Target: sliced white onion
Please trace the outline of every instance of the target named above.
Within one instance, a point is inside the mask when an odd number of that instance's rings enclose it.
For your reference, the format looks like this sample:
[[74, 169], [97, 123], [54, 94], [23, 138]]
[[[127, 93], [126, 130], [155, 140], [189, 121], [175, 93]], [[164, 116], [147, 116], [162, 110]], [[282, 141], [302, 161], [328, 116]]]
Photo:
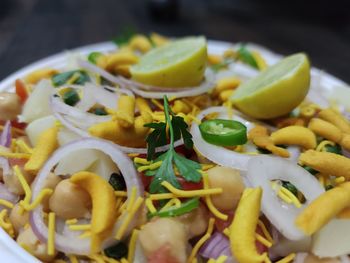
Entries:
[[304, 263], [305, 260], [308, 255], [308, 253], [297, 253], [294, 259], [293, 263]]
[[[0, 182], [0, 199], [3, 199], [8, 201], [14, 204], [18, 202], [19, 198], [19, 196], [9, 191], [9, 190], [4, 184]], [[3, 177], [8, 177], [12, 175], [12, 171], [11, 170], [10, 165], [7, 159], [3, 157], [0, 157], [0, 169], [2, 169]], [[0, 210], [4, 208], [3, 206], [0, 206]]]
[[295, 163], [297, 163], [301, 152], [299, 147], [297, 146], [291, 146], [287, 147], [287, 149], [288, 153], [289, 151], [290, 157], [287, 159]]
[[340, 263], [350, 263], [350, 260], [348, 255], [342, 255], [344, 256], [340, 256], [339, 259], [340, 259]]
[[[287, 238], [293, 240], [298, 240], [304, 238], [305, 236], [295, 225], [295, 220], [299, 213], [316, 198], [324, 192], [323, 188], [319, 183], [316, 178], [301, 167], [287, 160], [277, 157], [263, 155], [259, 155], [249, 161], [248, 168], [247, 177], [254, 187], [259, 187], [260, 185], [263, 189], [262, 204], [262, 210], [265, 215], [278, 231]], [[303, 193], [306, 199], [306, 201], [299, 210], [293, 204], [288, 204], [280, 200], [276, 193], [271, 186], [271, 180], [279, 180], [288, 181], [295, 185], [297, 189]]]
[[[39, 172], [32, 185], [32, 201], [37, 197], [44, 186], [47, 177], [54, 166], [65, 156], [69, 153], [77, 150], [88, 149], [93, 149], [98, 150], [106, 154], [116, 163], [124, 177], [127, 188], [128, 196], [130, 196], [132, 187], [136, 187], [137, 196], [142, 196], [144, 191], [143, 186], [132, 162], [117, 146], [110, 142], [104, 140], [92, 138], [86, 138], [69, 143], [55, 151]], [[56, 232], [55, 237], [55, 244], [57, 249], [67, 254], [89, 255], [90, 251], [90, 238], [83, 239], [68, 237]], [[30, 221], [34, 232], [42, 242], [46, 242], [48, 235], [48, 229], [44, 221], [42, 214], [43, 205], [39, 205], [30, 215]], [[114, 238], [115, 233], [119, 227], [115, 227], [110, 236], [106, 241], [106, 243], [112, 243], [117, 241]], [[118, 218], [115, 225], [118, 226], [121, 224], [122, 218]], [[133, 225], [133, 221], [130, 226], [131, 228]]]
[[[145, 85], [117, 76], [115, 76], [106, 71], [101, 68], [86, 61], [78, 60], [78, 63], [81, 67], [91, 71], [100, 75], [113, 83], [118, 84], [122, 88], [128, 88], [136, 94], [142, 97], [146, 98], [150, 98], [161, 99], [166, 95], [169, 97], [176, 97], [176, 98], [196, 96], [207, 92], [215, 87], [215, 82], [214, 73], [209, 69], [205, 71], [205, 79], [200, 85], [196, 87], [180, 88], [177, 89], [173, 88], [168, 89], [159, 87], [154, 87]], [[140, 89], [141, 86], [144, 89]]]
[[[205, 141], [202, 137], [199, 128], [198, 124], [192, 123], [191, 129], [190, 131], [193, 137], [194, 147], [205, 157], [211, 161], [222, 166], [231, 167], [239, 170], [246, 171], [248, 165], [248, 161], [255, 156], [246, 154], [242, 154], [222, 147], [211, 144]], [[223, 119], [224, 114], [228, 110], [224, 107], [211, 107], [201, 112], [197, 117], [200, 120], [204, 118], [208, 114], [216, 112], [222, 114], [220, 115]], [[243, 123], [248, 126], [250, 125], [244, 121]], [[238, 117], [234, 115], [233, 120]], [[241, 119], [238, 121], [242, 121]]]

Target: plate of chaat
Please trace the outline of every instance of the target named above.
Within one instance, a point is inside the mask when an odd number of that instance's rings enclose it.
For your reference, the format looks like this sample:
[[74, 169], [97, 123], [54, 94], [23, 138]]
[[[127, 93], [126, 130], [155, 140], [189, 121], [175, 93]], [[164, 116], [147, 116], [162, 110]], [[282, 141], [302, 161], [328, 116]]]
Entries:
[[282, 56], [253, 43], [231, 43], [208, 40], [201, 35], [172, 39], [153, 33], [149, 35], [137, 34], [107, 42], [79, 48], [52, 56], [27, 66], [0, 82], [0, 253], [4, 262], [121, 262], [180, 263], [184, 262], [251, 263], [268, 262], [289, 263], [350, 263], [350, 127], [350, 93], [347, 84], [324, 71], [313, 67], [307, 55], [303, 52]]

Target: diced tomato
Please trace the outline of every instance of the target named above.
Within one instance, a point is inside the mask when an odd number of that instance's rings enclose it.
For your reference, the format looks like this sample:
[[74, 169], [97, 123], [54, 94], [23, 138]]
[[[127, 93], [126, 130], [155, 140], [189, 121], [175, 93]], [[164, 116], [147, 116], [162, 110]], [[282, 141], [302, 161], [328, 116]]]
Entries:
[[181, 177], [177, 177], [178, 181], [180, 184], [183, 190], [194, 190], [203, 189], [203, 182], [201, 181], [197, 183], [195, 182], [189, 182], [185, 180], [185, 179]]
[[193, 149], [188, 149], [183, 145], [181, 145], [177, 147], [176, 146], [175, 150], [177, 153], [183, 155], [185, 157], [190, 159], [191, 157], [195, 155], [195, 153]]
[[26, 163], [28, 161], [27, 159], [15, 158], [9, 158], [8, 161], [9, 159], [9, 163], [11, 167], [15, 166], [16, 165], [20, 166], [18, 167], [23, 167]]
[[27, 124], [25, 123], [21, 123], [16, 120], [12, 120], [11, 123], [12, 126], [16, 128], [18, 128], [24, 130], [26, 128]]
[[139, 173], [140, 175], [140, 176], [142, 183], [143, 184], [145, 189], [148, 190], [150, 184], [153, 178], [153, 176], [147, 176], [143, 173]]
[[230, 210], [231, 211], [223, 211], [221, 212], [227, 215], [228, 215], [228, 219], [225, 221], [221, 219], [217, 218], [215, 218], [215, 225], [218, 231], [222, 232], [223, 230], [231, 225], [234, 215], [234, 211]]
[[171, 255], [169, 246], [168, 245], [164, 245], [151, 254], [148, 258], [148, 263], [179, 263], [179, 261]]
[[15, 83], [15, 87], [16, 93], [20, 99], [22, 103], [23, 104], [26, 100], [28, 97], [28, 93], [26, 89], [25, 84], [20, 79], [16, 79]]

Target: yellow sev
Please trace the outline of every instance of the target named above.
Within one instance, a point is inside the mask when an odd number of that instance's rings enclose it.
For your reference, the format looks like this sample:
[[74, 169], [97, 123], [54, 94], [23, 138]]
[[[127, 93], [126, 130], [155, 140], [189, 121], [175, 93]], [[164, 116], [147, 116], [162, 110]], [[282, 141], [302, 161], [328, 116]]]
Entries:
[[237, 208], [234, 219], [230, 227], [230, 237], [231, 249], [237, 260], [242, 263], [259, 263], [264, 261], [267, 257], [266, 252], [260, 255], [257, 251], [255, 244], [256, 228], [259, 220], [260, 206], [261, 204], [262, 190], [260, 187], [255, 189], [249, 188], [245, 189], [242, 196]]
[[215, 194], [219, 194], [223, 192], [222, 188], [214, 188], [203, 190], [193, 190], [187, 191], [178, 189], [173, 186], [168, 182], [166, 181], [164, 181], [160, 184], [163, 186], [170, 191], [170, 192], [179, 197], [185, 197], [189, 198], [192, 197], [205, 196]]
[[198, 240], [198, 241], [193, 248], [189, 257], [187, 261], [188, 263], [192, 263], [193, 260], [198, 252], [200, 248], [210, 237], [213, 231], [214, 227], [215, 219], [210, 217], [207, 230], [205, 235], [200, 238], [202, 239]]
[[129, 243], [129, 247], [128, 256], [127, 258], [128, 262], [132, 262], [134, 261], [135, 251], [136, 243], [138, 238], [139, 230], [135, 229], [134, 229], [131, 236]]
[[13, 168], [15, 174], [18, 178], [23, 189], [24, 189], [25, 195], [24, 200], [23, 198], [23, 203], [29, 205], [30, 200], [32, 196], [32, 193], [30, 188], [25, 178], [17, 165]]
[[[209, 195], [208, 195], [204, 197], [207, 205], [209, 209], [213, 214], [214, 215], [220, 219], [227, 221], [228, 217], [227, 215], [222, 213], [218, 210], [216, 208], [213, 204]], [[210, 189], [209, 188], [208, 173], [202, 173], [203, 181], [204, 190]]]
[[49, 213], [48, 224], [48, 236], [47, 247], [47, 251], [48, 255], [54, 255], [55, 251], [55, 245], [54, 247], [55, 239], [55, 213], [51, 212]]
[[277, 263], [288, 263], [290, 262], [294, 259], [296, 255], [295, 253], [292, 253], [288, 255], [282, 259], [276, 262]]
[[10, 209], [12, 209], [14, 206], [12, 203], [4, 199], [0, 199], [0, 205], [4, 206]]

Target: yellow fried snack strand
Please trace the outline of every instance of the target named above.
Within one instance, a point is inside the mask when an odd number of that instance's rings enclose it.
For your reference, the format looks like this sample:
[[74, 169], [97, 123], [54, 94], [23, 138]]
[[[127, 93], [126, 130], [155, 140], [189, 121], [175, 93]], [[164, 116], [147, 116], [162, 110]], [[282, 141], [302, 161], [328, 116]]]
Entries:
[[261, 148], [266, 149], [270, 151], [274, 154], [282, 157], [287, 158], [290, 156], [288, 151], [285, 149], [281, 147], [275, 146], [268, 134], [268, 131], [266, 127], [259, 125], [257, 125], [249, 131], [248, 135], [248, 139], [252, 141], [255, 145]]
[[266, 253], [260, 255], [257, 251], [255, 243], [255, 237], [257, 224], [258, 224], [260, 209], [262, 193], [262, 189], [260, 188], [248, 188], [244, 191], [241, 199], [236, 210], [234, 219], [230, 227], [230, 238], [231, 250], [237, 260], [242, 263], [259, 263], [264, 261], [266, 257]]
[[342, 132], [338, 127], [327, 121], [317, 118], [312, 118], [308, 126], [310, 130], [311, 130], [316, 134], [328, 140], [330, 140], [337, 143], [341, 141], [342, 137], [343, 137]]
[[56, 149], [58, 146], [57, 135], [58, 131], [58, 127], [55, 126], [48, 129], [43, 132], [39, 137], [38, 142], [36, 146], [33, 150], [33, 152], [30, 158], [26, 164], [24, 168], [25, 170], [26, 171], [32, 174], [37, 174], [40, 169], [50, 156]]
[[295, 222], [298, 227], [307, 235], [311, 235], [317, 231], [349, 205], [350, 201], [350, 182], [347, 182], [327, 191], [321, 195], [312, 202], [300, 213]]
[[71, 182], [81, 187], [88, 192], [91, 197], [92, 201], [92, 217], [91, 221], [92, 243], [92, 251], [99, 251], [100, 242], [104, 239], [103, 238], [114, 224], [117, 217], [116, 202], [114, 191], [110, 184], [105, 180], [101, 177], [96, 174], [90, 172], [82, 171], [84, 172], [79, 172], [73, 175], [70, 179]]
[[149, 115], [139, 116], [135, 118], [134, 126], [129, 128], [125, 128], [120, 125], [118, 121], [110, 121], [97, 124], [94, 125], [89, 128], [89, 132], [94, 136], [112, 141], [118, 144], [131, 147], [143, 147], [145, 144], [145, 137], [149, 131], [149, 128], [145, 127], [144, 128], [144, 124], [149, 123], [153, 121], [152, 117], [149, 113]]
[[31, 73], [25, 77], [25, 81], [30, 84], [35, 84], [39, 82], [41, 80], [46, 78], [50, 78], [53, 75], [58, 73], [58, 71], [54, 69], [49, 68], [45, 68], [43, 69], [37, 70]]
[[138, 57], [130, 51], [119, 51], [119, 52], [111, 54], [112, 55], [107, 56], [106, 63], [106, 69], [109, 71], [113, 71], [117, 66], [126, 65], [130, 65], [134, 64], [138, 62]]
[[349, 123], [341, 114], [330, 108], [326, 109], [325, 109], [319, 112], [319, 118], [320, 118], [333, 124], [338, 127], [341, 131], [346, 133], [350, 133], [350, 125]]
[[128, 128], [131, 127], [134, 123], [135, 100], [135, 98], [131, 96], [121, 95], [118, 100], [118, 110], [116, 114], [116, 118], [122, 127]]
[[308, 149], [313, 149], [317, 146], [316, 138], [315, 134], [309, 129], [301, 126], [289, 126], [284, 128], [283, 128], [274, 132], [271, 134], [271, 138], [275, 145], [277, 144], [296, 145], [302, 146], [303, 148]]
[[327, 152], [321, 152], [313, 150], [308, 150], [300, 155], [299, 160], [300, 163], [309, 166], [323, 174], [332, 175], [338, 177], [344, 176], [346, 179], [350, 179], [350, 159], [338, 154]]
[[151, 49], [152, 47], [152, 46], [150, 42], [147, 38], [146, 36], [140, 34], [136, 34], [138, 35], [133, 36], [130, 41], [128, 46], [133, 50], [135, 50], [139, 51], [143, 53], [145, 53]]
[[158, 46], [162, 46], [168, 43], [169, 41], [169, 39], [163, 36], [153, 32], [150, 34], [150, 38], [153, 43], [158, 47]]

